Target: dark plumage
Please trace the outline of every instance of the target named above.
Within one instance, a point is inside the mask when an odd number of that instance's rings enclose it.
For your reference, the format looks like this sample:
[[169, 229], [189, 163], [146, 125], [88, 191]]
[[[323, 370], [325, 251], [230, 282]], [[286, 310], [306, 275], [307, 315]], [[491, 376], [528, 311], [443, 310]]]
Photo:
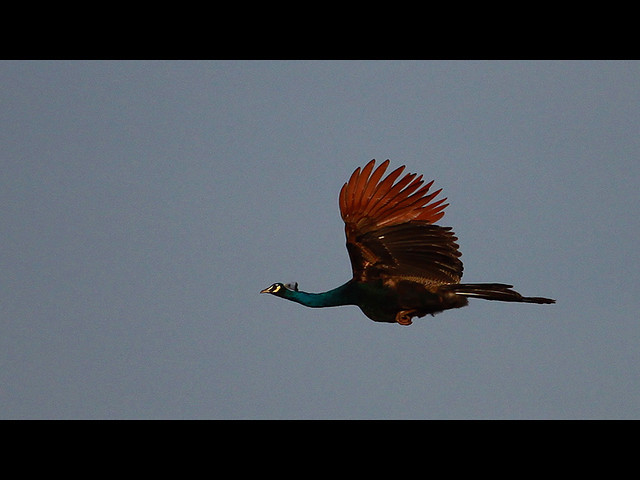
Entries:
[[456, 238], [450, 227], [434, 225], [444, 214], [446, 198], [434, 201], [440, 190], [427, 194], [434, 181], [423, 186], [422, 175], [407, 174], [398, 180], [405, 167], [399, 167], [382, 179], [389, 164], [388, 159], [374, 170], [376, 160], [372, 160], [363, 169], [357, 168], [340, 191], [339, 200], [340, 211], [345, 224], [347, 247], [352, 266], [353, 278], [343, 285], [327, 292], [315, 294], [303, 292], [292, 286], [276, 283], [261, 291], [312, 307], [323, 307], [345, 305], [356, 305], [372, 320], [410, 325], [414, 318], [468, 305], [467, 297], [514, 302], [549, 304], [556, 300], [539, 297], [523, 297], [509, 285], [497, 283], [479, 284], [460, 284], [463, 270]]

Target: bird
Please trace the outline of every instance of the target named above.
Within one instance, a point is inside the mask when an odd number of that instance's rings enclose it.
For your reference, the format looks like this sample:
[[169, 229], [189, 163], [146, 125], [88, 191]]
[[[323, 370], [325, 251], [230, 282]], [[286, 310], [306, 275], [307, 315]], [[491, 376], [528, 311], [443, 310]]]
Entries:
[[370, 320], [411, 326], [413, 319], [468, 305], [468, 298], [539, 304], [554, 304], [555, 300], [542, 297], [525, 297], [513, 289], [513, 285], [498, 283], [460, 283], [464, 271], [457, 238], [450, 227], [435, 224], [443, 217], [447, 198], [436, 199], [443, 189], [429, 193], [434, 181], [424, 184], [423, 175], [408, 173], [401, 177], [406, 165], [398, 167], [383, 178], [390, 163], [389, 158], [377, 166], [375, 158], [362, 167], [358, 167], [341, 189], [339, 195], [339, 210], [345, 225], [346, 245], [352, 268], [352, 278], [341, 286], [322, 293], [310, 293], [299, 290], [297, 283], [275, 283], [260, 291], [313, 308], [356, 305]]

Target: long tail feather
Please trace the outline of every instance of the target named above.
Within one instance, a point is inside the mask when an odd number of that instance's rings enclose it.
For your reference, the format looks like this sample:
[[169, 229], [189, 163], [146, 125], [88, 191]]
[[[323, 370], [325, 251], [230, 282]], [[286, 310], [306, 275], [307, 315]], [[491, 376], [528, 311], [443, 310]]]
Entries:
[[555, 303], [555, 300], [542, 297], [525, 297], [516, 291], [512, 289], [512, 285], [493, 283], [482, 283], [478, 284], [454, 284], [444, 285], [439, 288], [462, 296], [509, 302], [535, 303], [538, 304], [550, 304]]

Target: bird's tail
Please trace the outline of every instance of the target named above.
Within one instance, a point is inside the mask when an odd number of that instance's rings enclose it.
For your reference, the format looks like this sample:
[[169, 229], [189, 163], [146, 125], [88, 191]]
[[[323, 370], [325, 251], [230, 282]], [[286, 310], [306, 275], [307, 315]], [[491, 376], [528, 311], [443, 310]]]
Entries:
[[542, 297], [525, 297], [516, 291], [512, 289], [512, 285], [496, 283], [481, 283], [477, 284], [454, 284], [444, 285], [439, 288], [465, 297], [470, 297], [509, 302], [521, 302], [526, 303], [549, 304], [555, 303], [555, 300]]

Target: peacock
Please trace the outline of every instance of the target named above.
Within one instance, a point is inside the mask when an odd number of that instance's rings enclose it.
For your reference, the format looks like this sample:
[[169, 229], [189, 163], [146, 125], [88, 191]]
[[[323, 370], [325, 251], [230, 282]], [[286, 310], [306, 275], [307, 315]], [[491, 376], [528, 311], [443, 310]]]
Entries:
[[358, 167], [341, 189], [339, 196], [340, 213], [345, 224], [346, 244], [352, 268], [353, 278], [337, 288], [321, 293], [309, 293], [298, 290], [298, 284], [275, 283], [261, 291], [310, 307], [316, 308], [349, 305], [356, 305], [372, 321], [411, 325], [413, 317], [420, 317], [468, 305], [468, 297], [509, 302], [552, 304], [556, 300], [540, 297], [525, 297], [513, 289], [512, 285], [497, 283], [460, 283], [463, 271], [457, 238], [451, 228], [434, 224], [444, 216], [446, 198], [434, 200], [443, 189], [428, 193], [434, 181], [424, 184], [422, 175], [408, 173], [398, 180], [405, 168], [401, 165], [382, 179], [390, 163], [388, 159], [374, 169], [376, 162], [374, 158], [362, 168]]

